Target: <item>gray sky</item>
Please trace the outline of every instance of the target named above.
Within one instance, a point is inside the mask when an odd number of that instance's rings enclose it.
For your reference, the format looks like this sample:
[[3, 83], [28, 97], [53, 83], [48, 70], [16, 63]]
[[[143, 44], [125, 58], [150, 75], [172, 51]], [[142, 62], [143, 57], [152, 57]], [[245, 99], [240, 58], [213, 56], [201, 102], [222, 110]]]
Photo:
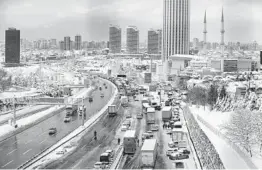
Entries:
[[[83, 40], [91, 41], [92, 40], [108, 40], [108, 25], [112, 23], [120, 25], [125, 35], [125, 28], [129, 25], [136, 25], [140, 31], [140, 42], [146, 41], [147, 31], [150, 28], [162, 28], [163, 0], [0, 0], [0, 40], [4, 40], [4, 30], [11, 26], [21, 30], [21, 37], [32, 40], [40, 38], [56, 38], [61, 41], [64, 36], [68, 35], [72, 37], [79, 33], [83, 36]], [[195, 37], [202, 39], [204, 10], [207, 9], [207, 19], [208, 41], [220, 41], [220, 28], [221, 12], [222, 6], [224, 7], [225, 23], [225, 42], [231, 41], [250, 42], [255, 40], [262, 44], [262, 0], [191, 0], [191, 40]]]

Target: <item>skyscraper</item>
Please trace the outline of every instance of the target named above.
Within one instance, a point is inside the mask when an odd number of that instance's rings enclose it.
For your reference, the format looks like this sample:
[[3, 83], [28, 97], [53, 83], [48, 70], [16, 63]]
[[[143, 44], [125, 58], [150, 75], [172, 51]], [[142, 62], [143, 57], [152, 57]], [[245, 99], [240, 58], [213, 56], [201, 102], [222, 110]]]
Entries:
[[64, 50], [70, 50], [71, 49], [70, 46], [70, 41], [71, 43], [70, 38], [69, 36], [66, 37], [64, 37]]
[[5, 63], [19, 64], [20, 62], [20, 30], [16, 30], [15, 28], [9, 28], [5, 33]]
[[133, 26], [128, 26], [127, 29], [127, 41], [126, 39], [127, 45], [126, 43], [127, 47], [127, 53], [131, 54], [135, 54], [139, 53], [139, 29], [138, 31], [137, 27]]
[[57, 46], [57, 44], [56, 39], [51, 39], [51, 45], [50, 43], [51, 47], [56, 48]]
[[114, 25], [110, 25], [109, 28], [109, 48], [111, 53], [120, 53], [121, 51], [121, 28], [118, 26]]
[[81, 35], [76, 35], [75, 38], [75, 50], [81, 50], [82, 48], [82, 40]]
[[175, 54], [189, 54], [190, 29], [190, 7], [189, 9], [190, 4], [190, 0], [164, 0], [163, 24], [163, 47], [162, 60], [164, 61], [168, 60], [168, 57]]
[[62, 52], [65, 48], [64, 45], [64, 41], [60, 41], [59, 44], [59, 48]]
[[148, 54], [159, 54], [161, 50], [161, 43], [160, 45], [162, 38], [161, 40], [162, 36], [161, 34], [162, 32], [163, 31], [159, 30], [150, 29], [148, 32], [148, 42], [147, 44]]

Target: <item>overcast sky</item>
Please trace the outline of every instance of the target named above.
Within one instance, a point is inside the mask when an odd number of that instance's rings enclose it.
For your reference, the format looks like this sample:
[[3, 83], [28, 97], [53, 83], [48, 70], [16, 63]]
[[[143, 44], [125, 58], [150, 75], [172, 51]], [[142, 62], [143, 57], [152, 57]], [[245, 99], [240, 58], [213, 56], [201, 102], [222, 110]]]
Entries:
[[[140, 31], [140, 42], [146, 42], [147, 30], [150, 28], [162, 28], [163, 0], [0, 0], [0, 40], [4, 40], [5, 35], [4, 30], [11, 26], [21, 30], [21, 38], [33, 40], [40, 38], [55, 38], [61, 41], [66, 35], [73, 37], [77, 34], [81, 34], [84, 40], [90, 41], [93, 40], [108, 40], [108, 28], [109, 24], [117, 24], [121, 26], [123, 34], [125, 34], [125, 30], [128, 25], [136, 25]], [[203, 21], [205, 8], [207, 11], [207, 27], [208, 33], [207, 40], [213, 42], [215, 41], [220, 42], [220, 28], [221, 12], [222, 6], [224, 7], [225, 23], [225, 42], [231, 41], [250, 42], [255, 40], [262, 44], [262, 0], [191, 0], [191, 40], [195, 37], [203, 40]], [[125, 35], [123, 38], [125, 42]]]

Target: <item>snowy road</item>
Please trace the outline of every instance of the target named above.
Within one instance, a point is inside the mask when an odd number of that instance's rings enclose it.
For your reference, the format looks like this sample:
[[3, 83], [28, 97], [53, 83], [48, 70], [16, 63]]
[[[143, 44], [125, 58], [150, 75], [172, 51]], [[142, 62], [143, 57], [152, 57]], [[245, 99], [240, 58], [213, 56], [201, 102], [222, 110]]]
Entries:
[[[5, 169], [12, 169], [16, 168], [23, 163], [46, 148], [54, 144], [69, 133], [81, 125], [81, 120], [76, 114], [72, 119], [71, 123], [64, 123], [63, 120], [65, 116], [65, 111], [64, 111], [40, 123], [35, 126], [28, 129], [23, 132], [12, 137], [0, 143], [0, 149], [1, 153], [0, 162], [0, 168]], [[100, 90], [93, 93], [94, 99], [94, 103], [89, 104], [88, 100], [84, 101], [87, 108], [87, 119], [98, 110], [102, 108], [106, 103], [106, 101], [110, 99], [112, 92], [112, 87], [108, 85], [108, 89], [103, 89], [105, 97], [100, 99]], [[48, 129], [52, 127], [57, 127], [57, 134], [54, 136], [48, 136]]]

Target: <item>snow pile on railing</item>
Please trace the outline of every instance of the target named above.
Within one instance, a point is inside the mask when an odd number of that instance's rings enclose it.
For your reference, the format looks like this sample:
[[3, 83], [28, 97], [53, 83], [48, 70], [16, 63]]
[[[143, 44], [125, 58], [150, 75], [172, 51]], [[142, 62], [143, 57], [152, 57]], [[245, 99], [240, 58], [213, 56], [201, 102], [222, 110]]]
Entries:
[[191, 139], [196, 150], [197, 154], [199, 158], [200, 163], [203, 169], [225, 169], [223, 164], [219, 156], [219, 155], [212, 144], [208, 138], [199, 126], [197, 122], [192, 114], [189, 110], [188, 108], [184, 107], [184, 116], [186, 120], [190, 136]]

